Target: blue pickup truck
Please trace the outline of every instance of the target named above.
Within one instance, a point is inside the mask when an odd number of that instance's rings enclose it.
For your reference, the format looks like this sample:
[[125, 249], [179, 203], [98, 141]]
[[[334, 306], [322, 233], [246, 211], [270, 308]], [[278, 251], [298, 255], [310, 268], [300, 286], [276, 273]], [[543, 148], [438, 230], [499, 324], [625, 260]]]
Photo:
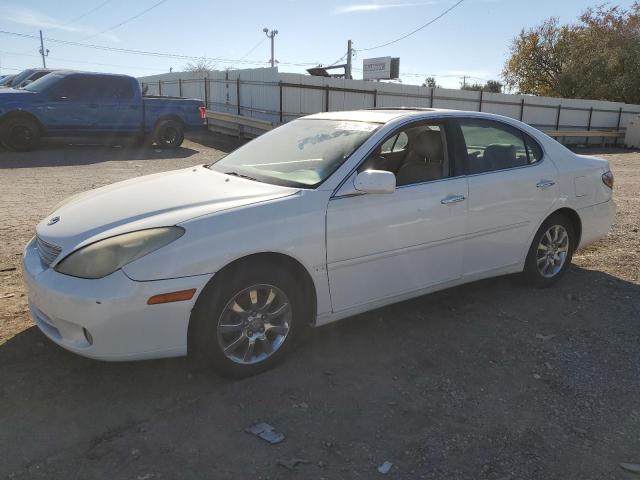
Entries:
[[142, 141], [154, 142], [162, 147], [175, 148], [182, 144], [185, 130], [204, 128], [206, 113], [205, 106], [201, 100], [170, 97], [151, 97], [143, 96], [140, 85], [135, 78], [123, 75], [78, 72], [72, 71], [55, 71], [20, 89], [0, 89], [0, 140], [6, 148], [16, 151], [27, 151], [33, 149], [42, 136], [123, 135], [134, 136]]

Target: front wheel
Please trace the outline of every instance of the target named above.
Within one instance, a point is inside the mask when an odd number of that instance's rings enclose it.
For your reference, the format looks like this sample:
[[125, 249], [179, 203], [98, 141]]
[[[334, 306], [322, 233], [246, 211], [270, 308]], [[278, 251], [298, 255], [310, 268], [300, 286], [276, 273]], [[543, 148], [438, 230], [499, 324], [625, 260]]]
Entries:
[[299, 322], [303, 322], [304, 308], [299, 284], [289, 272], [274, 265], [262, 264], [255, 265], [243, 264], [232, 272], [227, 272], [204, 289], [192, 314], [190, 333], [190, 355], [204, 361], [224, 376], [239, 378], [253, 375], [270, 368], [282, 359], [294, 343], [300, 328]]
[[14, 151], [23, 152], [29, 151], [36, 147], [40, 138], [40, 130], [38, 125], [34, 120], [27, 118], [15, 117], [7, 120], [0, 125], [0, 139], [5, 146], [10, 150]]
[[164, 120], [157, 125], [153, 133], [153, 139], [158, 146], [162, 148], [178, 148], [183, 143], [184, 137], [184, 128], [182, 124], [175, 120]]
[[527, 283], [535, 287], [542, 288], [551, 286], [563, 276], [571, 262], [572, 256], [576, 246], [576, 236], [571, 222], [564, 215], [556, 214], [548, 218], [542, 225], [536, 233], [526, 259], [523, 275]]

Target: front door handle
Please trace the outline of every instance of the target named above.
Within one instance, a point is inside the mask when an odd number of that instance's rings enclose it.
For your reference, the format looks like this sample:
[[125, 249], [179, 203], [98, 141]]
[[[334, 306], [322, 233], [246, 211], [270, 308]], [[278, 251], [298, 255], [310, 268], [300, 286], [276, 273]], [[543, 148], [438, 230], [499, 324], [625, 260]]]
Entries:
[[551, 180], [540, 180], [536, 185], [537, 188], [541, 189], [545, 189], [555, 185], [555, 182]]
[[464, 201], [467, 198], [463, 195], [451, 195], [447, 197], [446, 197], [441, 200], [441, 204], [445, 205], [457, 203]]

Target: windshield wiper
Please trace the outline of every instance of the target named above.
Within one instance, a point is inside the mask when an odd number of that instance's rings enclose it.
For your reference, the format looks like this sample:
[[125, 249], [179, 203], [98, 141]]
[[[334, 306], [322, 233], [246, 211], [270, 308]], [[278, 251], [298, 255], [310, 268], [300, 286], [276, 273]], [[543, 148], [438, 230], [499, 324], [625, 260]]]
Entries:
[[255, 178], [244, 174], [243, 174], [233, 171], [229, 172], [223, 172], [227, 175], [236, 176], [242, 178], [248, 179], [254, 181], [260, 181]]

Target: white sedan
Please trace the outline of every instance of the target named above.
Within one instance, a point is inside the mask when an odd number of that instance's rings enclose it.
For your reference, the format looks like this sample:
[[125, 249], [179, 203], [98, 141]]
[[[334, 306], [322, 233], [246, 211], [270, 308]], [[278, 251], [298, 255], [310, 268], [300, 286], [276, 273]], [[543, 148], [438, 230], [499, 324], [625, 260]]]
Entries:
[[540, 131], [510, 118], [482, 113], [428, 109], [399, 109], [322, 113], [295, 120], [253, 140], [216, 163], [136, 178], [80, 194], [65, 201], [39, 224], [24, 253], [24, 274], [32, 317], [46, 336], [66, 349], [85, 356], [105, 360], [125, 360], [194, 355], [228, 376], [245, 376], [266, 369], [284, 356], [302, 330], [423, 294], [488, 277], [519, 273], [536, 288], [552, 285], [566, 272], [574, 251], [606, 235], [614, 218], [613, 177], [606, 160], [576, 155]]

